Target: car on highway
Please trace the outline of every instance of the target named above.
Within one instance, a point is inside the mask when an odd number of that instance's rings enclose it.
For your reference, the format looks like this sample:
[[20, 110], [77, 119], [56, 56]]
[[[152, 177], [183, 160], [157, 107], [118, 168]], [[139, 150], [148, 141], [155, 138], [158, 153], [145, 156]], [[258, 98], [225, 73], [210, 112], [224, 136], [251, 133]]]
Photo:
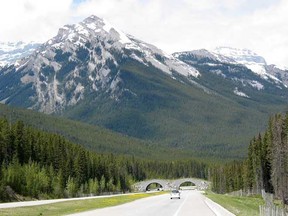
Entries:
[[180, 199], [180, 191], [178, 190], [172, 190], [170, 193], [170, 199], [171, 199], [175, 198]]

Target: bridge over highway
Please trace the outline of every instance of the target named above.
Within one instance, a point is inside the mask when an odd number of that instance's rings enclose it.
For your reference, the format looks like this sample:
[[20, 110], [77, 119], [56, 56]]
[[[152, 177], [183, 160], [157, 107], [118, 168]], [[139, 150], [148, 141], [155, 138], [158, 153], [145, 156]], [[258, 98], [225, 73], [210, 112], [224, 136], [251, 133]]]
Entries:
[[180, 179], [169, 180], [159, 179], [153, 179], [145, 181], [139, 182], [133, 185], [135, 191], [147, 191], [148, 187], [152, 184], [156, 183], [160, 185], [162, 189], [166, 191], [168, 190], [175, 189], [179, 189], [182, 184], [187, 183], [191, 183], [195, 184], [196, 188], [199, 190], [203, 190], [207, 189], [210, 183], [207, 181], [202, 179], [190, 178], [184, 178]]

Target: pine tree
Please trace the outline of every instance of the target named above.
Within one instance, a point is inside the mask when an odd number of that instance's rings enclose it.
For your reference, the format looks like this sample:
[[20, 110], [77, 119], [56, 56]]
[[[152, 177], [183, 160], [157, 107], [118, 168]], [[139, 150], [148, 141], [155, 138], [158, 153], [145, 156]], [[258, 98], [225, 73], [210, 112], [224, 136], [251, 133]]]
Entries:
[[77, 186], [77, 184], [74, 178], [69, 176], [66, 184], [66, 193], [68, 197], [75, 197], [78, 189]]
[[102, 175], [99, 183], [99, 190], [100, 194], [104, 192], [106, 187], [106, 183], [104, 175]]

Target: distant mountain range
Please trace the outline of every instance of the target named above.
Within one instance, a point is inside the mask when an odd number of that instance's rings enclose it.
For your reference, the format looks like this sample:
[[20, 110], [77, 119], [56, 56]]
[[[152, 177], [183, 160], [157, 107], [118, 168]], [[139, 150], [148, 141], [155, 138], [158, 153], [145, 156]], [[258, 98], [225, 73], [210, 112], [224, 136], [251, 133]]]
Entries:
[[266, 80], [274, 80], [275, 84], [280, 83], [288, 86], [288, 80], [287, 73], [288, 69], [286, 68], [277, 67], [276, 65], [267, 65], [266, 60], [262, 57], [258, 55], [250, 50], [244, 49], [239, 49], [228, 47], [218, 47], [211, 51], [205, 50], [205, 49], [186, 52], [175, 53], [174, 56], [177, 57], [181, 56], [181, 57], [189, 55], [193, 55], [199, 59], [209, 59], [215, 62], [225, 63], [245, 66], [253, 72], [258, 75], [262, 78]]
[[174, 53], [173, 56], [194, 67], [203, 75], [208, 72], [209, 78], [212, 74], [217, 75], [217, 79], [221, 79], [226, 82], [227, 82], [235, 87], [224, 92], [217, 90], [217, 86], [209, 84], [204, 84], [207, 80], [208, 77], [203, 77], [199, 78], [200, 82], [208, 88], [212, 88], [219, 93], [224, 94], [228, 92], [233, 93], [239, 96], [249, 98], [253, 97], [254, 100], [262, 100], [264, 95], [257, 96], [261, 92], [279, 96], [283, 98], [287, 98], [286, 94], [288, 86], [288, 70], [281, 69], [274, 65], [267, 65], [265, 59], [249, 50], [245, 49], [238, 49], [226, 47], [219, 47], [212, 51], [204, 50], [197, 50], [185, 52]]
[[240, 50], [226, 47], [218, 48], [212, 51], [202, 50], [175, 53], [171, 56], [152, 45], [139, 40], [120, 31], [104, 20], [94, 16], [90, 16], [78, 24], [65, 26], [59, 30], [58, 34], [43, 44], [37, 45], [33, 53], [25, 53], [26, 57], [19, 59], [13, 64], [6, 64], [0, 70], [0, 102], [7, 104], [32, 109], [42, 112], [59, 115], [102, 126], [124, 134], [142, 139], [154, 141], [167, 148], [190, 149], [201, 155], [210, 154], [220, 155], [224, 152], [236, 156], [245, 154], [245, 147], [253, 135], [264, 129], [269, 115], [276, 112], [282, 112], [287, 108], [288, 92], [288, 72], [273, 65], [267, 65], [265, 59], [248, 50]]
[[8, 65], [15, 64], [16, 61], [20, 59], [28, 56], [34, 52], [41, 44], [40, 43], [32, 42], [26, 43], [21, 41], [19, 42], [9, 42], [3, 43], [5, 42], [0, 42], [0, 67], [5, 67], [3, 66]]

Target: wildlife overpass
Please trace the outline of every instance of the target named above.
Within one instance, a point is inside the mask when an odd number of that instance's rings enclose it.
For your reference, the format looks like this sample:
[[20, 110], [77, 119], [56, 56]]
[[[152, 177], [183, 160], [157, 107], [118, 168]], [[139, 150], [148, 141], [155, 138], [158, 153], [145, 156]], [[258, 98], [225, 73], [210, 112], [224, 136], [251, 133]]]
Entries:
[[142, 191], [147, 191], [150, 185], [152, 184], [156, 184], [160, 185], [160, 188], [165, 191], [175, 189], [179, 189], [181, 185], [182, 185], [185, 183], [191, 183], [195, 186], [197, 190], [203, 190], [207, 189], [210, 183], [207, 181], [202, 179], [190, 178], [184, 178], [180, 179], [169, 180], [159, 179], [153, 179], [140, 182], [137, 183], [133, 185], [135, 191], [139, 191], [144, 192]]

